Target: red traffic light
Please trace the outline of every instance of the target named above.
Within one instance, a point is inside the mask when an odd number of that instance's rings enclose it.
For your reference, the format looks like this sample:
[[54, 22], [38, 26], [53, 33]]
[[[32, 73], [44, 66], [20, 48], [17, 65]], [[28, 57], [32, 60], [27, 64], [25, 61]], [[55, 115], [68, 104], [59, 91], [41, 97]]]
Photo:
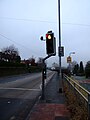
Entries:
[[52, 39], [52, 35], [50, 34], [46, 34], [46, 39]]
[[46, 38], [48, 38], [48, 34], [46, 34]]
[[54, 54], [55, 52], [55, 44], [54, 33], [50, 32], [52, 33], [47, 33], [46, 36], [46, 46], [47, 54]]

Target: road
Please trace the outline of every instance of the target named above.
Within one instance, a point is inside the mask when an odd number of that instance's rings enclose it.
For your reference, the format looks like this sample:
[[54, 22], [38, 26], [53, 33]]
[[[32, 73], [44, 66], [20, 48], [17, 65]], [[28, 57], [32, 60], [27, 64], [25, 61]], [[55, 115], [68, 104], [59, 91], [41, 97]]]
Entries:
[[74, 79], [79, 81], [80, 85], [81, 85], [86, 89], [89, 91], [90, 91], [90, 78], [86, 78], [85, 76], [73, 76]]
[[[39, 96], [41, 92], [41, 82], [42, 78], [41, 77], [41, 73], [36, 73], [32, 74], [22, 75], [10, 77], [0, 78], [0, 120], [25, 120], [25, 119], [30, 111], [32, 107], [36, 101]], [[51, 73], [51, 71], [48, 75], [48, 79], [50, 76], [51, 78], [54, 73]], [[50, 79], [45, 80], [47, 81]]]

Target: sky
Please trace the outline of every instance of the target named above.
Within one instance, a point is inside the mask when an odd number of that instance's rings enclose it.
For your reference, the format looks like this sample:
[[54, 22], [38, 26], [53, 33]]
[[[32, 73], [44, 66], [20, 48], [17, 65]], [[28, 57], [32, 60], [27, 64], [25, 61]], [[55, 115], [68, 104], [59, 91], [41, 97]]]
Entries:
[[[52, 57], [47, 60], [47, 64], [50, 65], [54, 62], [58, 63], [59, 58], [58, 57], [58, 48], [59, 44], [58, 31], [58, 0], [0, 0], [0, 50], [5, 47], [12, 45], [13, 45], [17, 48], [22, 59], [27, 59], [32, 57], [33, 56], [37, 61], [39, 57], [43, 57], [47, 56], [46, 51], [46, 45], [45, 41], [41, 41], [39, 37], [43, 36], [45, 40], [45, 35], [49, 30], [53, 31], [56, 38], [56, 43], [57, 55]], [[61, 19], [61, 45], [64, 46], [64, 57], [62, 57], [62, 66], [67, 66], [67, 57], [71, 52], [75, 52], [75, 54], [71, 54], [72, 58], [73, 61], [77, 61], [79, 64], [82, 60], [85, 66], [86, 62], [90, 60], [89, 52], [90, 50], [90, 39], [89, 41], [90, 35], [90, 0], [60, 0], [61, 5], [60, 3], [61, 9], [60, 7]]]

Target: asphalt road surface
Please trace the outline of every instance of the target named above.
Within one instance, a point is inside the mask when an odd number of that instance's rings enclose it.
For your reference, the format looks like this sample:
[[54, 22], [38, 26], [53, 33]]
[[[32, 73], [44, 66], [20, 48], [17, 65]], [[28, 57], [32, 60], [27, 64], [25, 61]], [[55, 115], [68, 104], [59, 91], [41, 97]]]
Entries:
[[81, 86], [82, 85], [86, 90], [90, 91], [90, 78], [86, 78], [85, 76], [74, 76], [73, 78], [76, 80], [78, 80]]
[[[25, 120], [25, 119], [30, 111], [35, 102], [39, 96], [41, 92], [41, 79], [42, 81], [41, 75], [42, 77], [41, 73], [35, 73], [33, 74], [21, 75], [17, 76], [9, 77], [0, 78], [0, 120]], [[50, 72], [49, 74], [48, 72], [48, 76], [46, 82], [48, 82], [50, 77], [52, 77], [54, 73]]]

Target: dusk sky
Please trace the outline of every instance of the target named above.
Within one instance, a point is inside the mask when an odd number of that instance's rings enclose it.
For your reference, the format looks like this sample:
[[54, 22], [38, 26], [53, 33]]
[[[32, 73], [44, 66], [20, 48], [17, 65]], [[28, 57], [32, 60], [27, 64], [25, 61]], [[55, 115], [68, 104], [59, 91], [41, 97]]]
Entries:
[[[45, 39], [45, 35], [49, 29], [53, 31], [56, 38], [56, 40], [57, 50], [58, 50], [58, 4], [58, 0], [0, 0], [0, 50], [4, 47], [11, 46], [9, 45], [14, 45], [19, 51], [20, 55], [22, 59], [27, 59], [33, 56], [37, 59], [39, 58], [37, 57], [44, 57], [46, 56], [46, 52], [45, 41], [41, 41], [40, 38], [41, 34]], [[73, 60], [77, 61], [78, 63], [82, 60], [85, 65], [87, 63], [86, 62], [90, 60], [90, 54], [89, 56], [90, 50], [90, 0], [60, 0], [61, 2], [61, 42], [63, 47], [64, 45], [65, 49], [64, 56], [62, 59], [62, 66], [66, 66], [68, 65], [66, 59], [70, 52], [75, 52], [74, 56], [73, 54], [72, 56]], [[50, 65], [54, 62], [58, 62], [58, 51], [57, 52], [57, 56], [49, 58], [47, 61], [48, 65]]]

